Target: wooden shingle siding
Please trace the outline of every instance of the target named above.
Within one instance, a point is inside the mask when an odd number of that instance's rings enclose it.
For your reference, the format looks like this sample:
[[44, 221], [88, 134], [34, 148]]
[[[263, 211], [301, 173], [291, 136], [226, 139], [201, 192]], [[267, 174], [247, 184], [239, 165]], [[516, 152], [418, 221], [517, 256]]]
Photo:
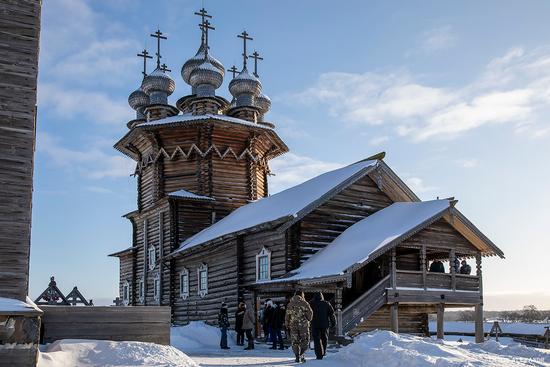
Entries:
[[33, 164], [35, 144], [35, 116], [41, 3], [37, 1], [26, 1], [4, 0], [0, 2], [0, 53], [2, 61], [0, 65], [0, 254], [0, 296], [24, 300], [27, 294], [31, 227], [31, 208], [33, 184]]

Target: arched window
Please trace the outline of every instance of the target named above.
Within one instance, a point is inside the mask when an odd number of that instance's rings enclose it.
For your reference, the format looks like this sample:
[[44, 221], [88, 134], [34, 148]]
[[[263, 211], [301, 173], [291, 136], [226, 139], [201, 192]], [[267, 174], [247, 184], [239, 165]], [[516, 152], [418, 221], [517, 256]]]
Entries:
[[155, 268], [156, 264], [156, 250], [155, 246], [150, 246], [148, 250], [148, 265], [150, 270], [152, 270]]
[[198, 280], [198, 294], [200, 297], [204, 297], [208, 292], [208, 265], [204, 263], [198, 268], [197, 272]]
[[180, 297], [183, 299], [187, 299], [189, 296], [189, 273], [188, 269], [184, 268], [180, 273]]
[[123, 284], [122, 289], [122, 295], [123, 305], [127, 306], [129, 304], [130, 298], [130, 283], [127, 281], [126, 280]]
[[263, 247], [261, 251], [256, 255], [256, 281], [258, 282], [267, 281], [271, 279], [271, 252], [267, 248]]

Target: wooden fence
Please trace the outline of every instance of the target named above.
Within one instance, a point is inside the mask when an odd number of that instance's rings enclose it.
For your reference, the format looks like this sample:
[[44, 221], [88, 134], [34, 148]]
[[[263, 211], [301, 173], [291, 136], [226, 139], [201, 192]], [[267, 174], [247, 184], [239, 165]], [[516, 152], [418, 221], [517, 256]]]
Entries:
[[170, 345], [170, 336], [171, 314], [170, 307], [157, 306], [135, 307], [83, 306], [40, 306], [44, 313], [42, 319], [42, 332], [41, 343], [48, 343], [61, 339], [92, 339], [122, 341], [139, 341]]

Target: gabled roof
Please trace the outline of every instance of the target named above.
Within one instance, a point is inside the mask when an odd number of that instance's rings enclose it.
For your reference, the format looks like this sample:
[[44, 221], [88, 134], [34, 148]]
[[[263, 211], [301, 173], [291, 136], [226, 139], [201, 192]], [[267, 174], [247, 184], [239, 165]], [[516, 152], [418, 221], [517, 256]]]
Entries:
[[185, 190], [178, 190], [167, 194], [169, 197], [185, 199], [191, 200], [204, 201], [215, 201], [215, 199], [211, 197], [207, 196], [198, 195], [189, 191]]
[[421, 202], [401, 202], [395, 203], [373, 214], [349, 227], [337, 237], [326, 247], [318, 252], [306, 261], [297, 269], [292, 271], [285, 277], [272, 281], [293, 281], [342, 275], [354, 267], [371, 260], [442, 217], [451, 207], [451, 202], [446, 199]]
[[106, 256], [115, 257], [119, 257], [123, 255], [127, 254], [137, 249], [137, 247], [131, 246], [131, 247], [118, 251], [114, 253], [112, 253]]
[[303, 183], [268, 197], [260, 199], [237, 209], [223, 219], [184, 241], [175, 253], [180, 252], [205, 243], [213, 241], [221, 237], [237, 233], [270, 222], [282, 222], [300, 218], [337, 193], [347, 186], [368, 174], [377, 164], [378, 160], [365, 160], [322, 174]]

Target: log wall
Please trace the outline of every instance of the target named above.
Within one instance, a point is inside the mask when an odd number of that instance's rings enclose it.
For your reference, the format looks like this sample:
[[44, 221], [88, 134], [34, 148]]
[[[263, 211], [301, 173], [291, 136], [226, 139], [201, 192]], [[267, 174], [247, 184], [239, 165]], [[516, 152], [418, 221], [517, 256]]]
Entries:
[[0, 65], [0, 296], [24, 300], [27, 295], [31, 228], [31, 210], [33, 183], [33, 165], [35, 145], [35, 122], [40, 23], [41, 2], [26, 0], [21, 1], [5, 0], [0, 3], [0, 53], [2, 61]]
[[[398, 325], [400, 333], [408, 333], [422, 335], [429, 335], [428, 314], [435, 312], [435, 306], [419, 306], [399, 305], [398, 310]], [[350, 335], [356, 335], [363, 332], [373, 331], [377, 329], [384, 330], [391, 330], [390, 321], [390, 306], [386, 305], [375, 312], [366, 320], [359, 324], [353, 329], [350, 331]]]
[[86, 339], [151, 342], [166, 345], [170, 345], [170, 307], [119, 307], [97, 306], [84, 307], [66, 306], [42, 306], [44, 313], [42, 320], [43, 336], [42, 343], [50, 343], [56, 340], [65, 339]]

